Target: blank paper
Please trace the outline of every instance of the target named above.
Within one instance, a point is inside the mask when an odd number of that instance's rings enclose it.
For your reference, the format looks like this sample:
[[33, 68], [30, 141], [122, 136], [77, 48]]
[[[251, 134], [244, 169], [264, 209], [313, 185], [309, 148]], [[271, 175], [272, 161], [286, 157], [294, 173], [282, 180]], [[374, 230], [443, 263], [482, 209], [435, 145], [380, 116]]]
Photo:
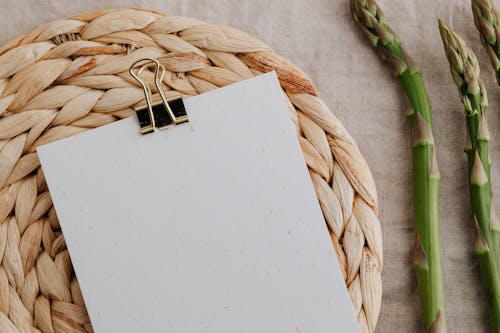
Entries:
[[95, 332], [99, 333], [136, 332], [290, 333], [359, 332], [356, 320], [317, 199], [300, 149], [276, 75], [270, 73], [184, 100], [191, 122], [152, 134], [141, 136], [136, 118], [128, 118], [39, 148], [38, 153]]

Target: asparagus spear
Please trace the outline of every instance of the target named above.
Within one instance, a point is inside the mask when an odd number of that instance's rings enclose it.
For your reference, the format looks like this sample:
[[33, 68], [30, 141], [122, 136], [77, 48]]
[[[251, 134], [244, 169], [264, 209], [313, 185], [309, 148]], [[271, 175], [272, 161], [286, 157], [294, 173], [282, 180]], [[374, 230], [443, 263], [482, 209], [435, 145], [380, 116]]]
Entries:
[[468, 159], [468, 164], [470, 176], [470, 187], [471, 203], [476, 231], [475, 252], [479, 262], [482, 282], [488, 297], [490, 315], [494, 332], [500, 332], [500, 223], [496, 218], [493, 205], [490, 173], [491, 161], [489, 156], [488, 145], [490, 138], [486, 120], [486, 113], [488, 104], [486, 91], [482, 82], [479, 77], [480, 71], [477, 59], [473, 52], [457, 34], [453, 32], [447, 24], [440, 20], [439, 26], [447, 58], [449, 62], [452, 76], [457, 86], [459, 94], [464, 106], [468, 132], [468, 142], [465, 149]]
[[377, 49], [393, 70], [408, 98], [413, 109], [408, 116], [412, 136], [414, 221], [416, 232], [413, 260], [413, 266], [416, 272], [421, 304], [423, 324], [428, 332], [446, 332], [445, 308], [442, 273], [442, 261], [440, 249], [438, 201], [438, 189], [440, 177], [436, 156], [434, 138], [432, 131], [431, 106], [419, 68], [403, 48], [400, 40], [388, 26], [381, 10], [373, 0], [350, 0], [351, 8], [354, 19], [359, 25], [371, 44]]
[[492, 65], [496, 73], [497, 82], [500, 86], [500, 50], [498, 40], [500, 37], [500, 18], [494, 5], [491, 0], [472, 0], [471, 3], [474, 16], [474, 21], [477, 28], [479, 30], [481, 41], [489, 56]]

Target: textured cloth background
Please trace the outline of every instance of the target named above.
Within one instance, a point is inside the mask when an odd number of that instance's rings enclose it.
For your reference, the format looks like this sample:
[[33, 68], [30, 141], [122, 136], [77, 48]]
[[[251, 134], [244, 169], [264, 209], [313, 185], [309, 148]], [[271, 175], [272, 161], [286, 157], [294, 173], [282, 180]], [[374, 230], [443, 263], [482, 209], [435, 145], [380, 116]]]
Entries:
[[[185, 0], [181, 1], [93, 0], [74, 2], [59, 0], [0, 0], [0, 42], [3, 43], [44, 23], [84, 11], [110, 7], [145, 7], [177, 15], [192, 16], [208, 22], [233, 26], [260, 38], [281, 55], [285, 56], [311, 76], [325, 102], [331, 107], [357, 141], [373, 172], [377, 185], [380, 203], [380, 217], [383, 227], [385, 264], [383, 274], [384, 294], [378, 332], [416, 332], [420, 330], [418, 297], [414, 275], [410, 266], [411, 249], [413, 244], [411, 185], [410, 177], [411, 167], [409, 137], [405, 116], [408, 105], [395, 80], [352, 24], [347, 0], [258, 0]], [[435, 135], [442, 178], [440, 194], [441, 206], [441, 230], [449, 332], [488, 332], [487, 312], [478, 276], [478, 268], [472, 253], [473, 237], [467, 181], [466, 157], [463, 151], [465, 136], [465, 124], [462, 109], [452, 82], [438, 32], [436, 18], [443, 18], [460, 33], [478, 55], [483, 71], [482, 77], [489, 92], [490, 106], [489, 123], [492, 136], [491, 153], [493, 161], [492, 174], [496, 192], [500, 194], [500, 145], [497, 139], [500, 128], [500, 89], [495, 84], [492, 69], [479, 41], [473, 22], [469, 0], [378, 0], [390, 24], [404, 41], [410, 53], [421, 67], [434, 108]]]

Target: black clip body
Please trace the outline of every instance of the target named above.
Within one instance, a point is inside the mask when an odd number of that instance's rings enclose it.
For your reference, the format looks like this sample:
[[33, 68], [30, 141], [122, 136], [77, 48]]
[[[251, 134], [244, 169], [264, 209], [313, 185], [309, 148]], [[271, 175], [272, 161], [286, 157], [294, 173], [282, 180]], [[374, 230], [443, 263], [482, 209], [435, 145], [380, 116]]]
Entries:
[[[146, 100], [146, 104], [135, 109], [140, 126], [140, 130], [142, 134], [146, 134], [154, 132], [155, 128], [162, 130], [174, 125], [189, 121], [187, 113], [181, 96], [177, 96], [173, 98], [167, 99], [162, 88], [163, 77], [165, 73], [165, 68], [155, 59], [148, 58], [139, 60], [132, 64], [129, 70], [130, 74], [140, 83], [143, 88]], [[153, 103], [151, 88], [141, 76], [142, 72], [154, 66], [154, 82], [161, 99], [159, 102]]]

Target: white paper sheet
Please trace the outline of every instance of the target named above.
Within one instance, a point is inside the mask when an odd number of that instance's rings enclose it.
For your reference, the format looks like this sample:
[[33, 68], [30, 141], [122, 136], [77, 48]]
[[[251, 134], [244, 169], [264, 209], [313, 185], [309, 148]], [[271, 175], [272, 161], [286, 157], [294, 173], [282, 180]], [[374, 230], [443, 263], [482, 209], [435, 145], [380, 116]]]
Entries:
[[211, 332], [224, 333], [359, 332], [356, 320], [305, 164], [288, 113], [276, 75], [270, 73], [185, 100], [190, 122], [164, 131], [142, 136], [135, 118], [130, 118], [63, 140], [40, 147], [38, 153], [95, 332], [99, 333], [134, 332]]

